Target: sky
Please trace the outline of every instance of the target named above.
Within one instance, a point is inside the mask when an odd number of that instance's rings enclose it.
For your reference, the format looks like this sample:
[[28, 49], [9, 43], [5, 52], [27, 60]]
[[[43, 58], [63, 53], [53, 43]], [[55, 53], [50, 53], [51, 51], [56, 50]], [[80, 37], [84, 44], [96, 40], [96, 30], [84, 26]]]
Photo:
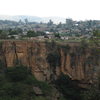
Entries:
[[0, 0], [0, 15], [26, 15], [42, 17], [48, 17], [55, 16], [67, 18], [71, 18], [75, 20], [82, 20], [95, 19], [100, 20], [100, 0]]

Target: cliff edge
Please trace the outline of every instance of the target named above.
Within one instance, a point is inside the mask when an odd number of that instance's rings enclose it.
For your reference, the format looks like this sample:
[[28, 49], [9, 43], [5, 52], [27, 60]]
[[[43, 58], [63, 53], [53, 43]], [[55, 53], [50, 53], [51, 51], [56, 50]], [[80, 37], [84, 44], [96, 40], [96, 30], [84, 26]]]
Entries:
[[[83, 45], [79, 43], [72, 43], [60, 44], [53, 42], [48, 42], [30, 41], [11, 41], [7, 40], [9, 41], [2, 41], [0, 44], [0, 66], [11, 67], [21, 64], [28, 67], [32, 72], [38, 80], [47, 81], [51, 81], [57, 79], [62, 73], [67, 75], [73, 80], [83, 81], [85, 83], [92, 83], [96, 76], [100, 65], [100, 52], [98, 49], [89, 47], [87, 45]], [[7, 68], [2, 68], [5, 69]]]

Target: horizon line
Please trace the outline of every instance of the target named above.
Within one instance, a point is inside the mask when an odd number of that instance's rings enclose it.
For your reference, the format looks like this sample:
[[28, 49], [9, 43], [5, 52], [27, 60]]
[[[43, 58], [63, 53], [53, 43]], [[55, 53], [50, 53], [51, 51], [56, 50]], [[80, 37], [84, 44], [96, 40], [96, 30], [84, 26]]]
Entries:
[[19, 14], [13, 15], [8, 14], [10, 15], [6, 14], [0, 14], [0, 16], [12, 16], [10, 17], [19, 16], [23, 16], [30, 17], [28, 16], [32, 17], [45, 18], [50, 18], [48, 17], [53, 18], [57, 18], [68, 19], [72, 19], [74, 21], [82, 21], [95, 20], [100, 20], [100, 19], [91, 19], [93, 18], [89, 19], [88, 18], [82, 19], [75, 19], [71, 17], [67, 17], [59, 16], [43, 16], [33, 15], [21, 14], [23, 15]]

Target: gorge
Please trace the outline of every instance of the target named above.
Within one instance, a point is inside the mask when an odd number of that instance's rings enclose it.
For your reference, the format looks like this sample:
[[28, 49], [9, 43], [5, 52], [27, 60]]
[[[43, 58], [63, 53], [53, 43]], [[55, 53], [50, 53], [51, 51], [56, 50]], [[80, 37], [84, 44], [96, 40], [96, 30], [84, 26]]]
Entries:
[[[96, 80], [96, 77], [99, 69], [100, 63], [100, 48], [89, 47], [87, 44], [76, 43], [71, 42], [67, 43], [57, 43], [53, 41], [51, 42], [43, 41], [45, 42], [37, 41], [23, 41], [19, 40], [13, 41], [8, 40], [6, 41], [1, 41], [0, 44], [0, 64], [2, 68], [2, 66], [11, 67], [16, 66], [20, 64], [21, 64], [28, 67], [36, 78], [36, 79], [44, 81], [49, 81], [56, 80], [61, 74], [62, 73], [69, 76], [72, 80], [77, 80], [81, 82], [83, 83], [81, 84], [92, 83]], [[3, 69], [5, 69], [4, 67]]]

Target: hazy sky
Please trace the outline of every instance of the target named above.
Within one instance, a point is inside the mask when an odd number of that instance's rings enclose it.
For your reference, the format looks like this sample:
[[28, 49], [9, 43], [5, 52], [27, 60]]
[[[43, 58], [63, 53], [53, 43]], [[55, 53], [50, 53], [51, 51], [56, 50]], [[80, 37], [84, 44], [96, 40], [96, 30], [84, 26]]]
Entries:
[[43, 17], [57, 16], [67, 18], [72, 18], [76, 20], [80, 20], [93, 19], [100, 19], [100, 0], [0, 0], [0, 15], [29, 15]]

